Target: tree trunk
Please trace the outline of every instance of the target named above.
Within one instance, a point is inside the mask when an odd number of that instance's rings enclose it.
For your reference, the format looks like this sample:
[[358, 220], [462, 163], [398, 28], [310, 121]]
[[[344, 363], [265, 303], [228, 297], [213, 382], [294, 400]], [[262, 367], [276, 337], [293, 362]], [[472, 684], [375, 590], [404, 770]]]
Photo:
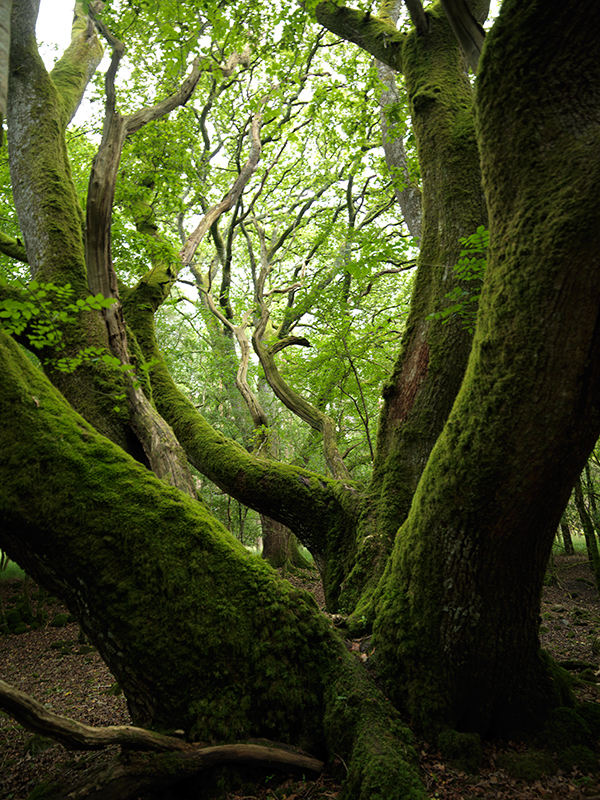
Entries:
[[375, 632], [379, 663], [392, 697], [424, 725], [442, 719], [455, 728], [487, 734], [537, 725], [552, 705], [562, 702], [558, 677], [540, 651], [538, 628], [543, 576], [556, 531], [572, 487], [598, 437], [600, 426], [599, 230], [595, 200], [600, 173], [597, 147], [600, 140], [600, 44], [598, 38], [600, 6], [567, 1], [558, 12], [541, 3], [506, 0], [484, 49], [478, 79], [478, 130], [491, 229], [490, 254], [473, 348], [462, 389], [423, 474], [408, 518], [397, 538]]
[[271, 519], [265, 515], [261, 515], [262, 536], [263, 542], [262, 558], [266, 560], [271, 566], [282, 569], [284, 574], [290, 568], [295, 567], [308, 568], [312, 565], [301, 553], [298, 546], [298, 541], [294, 534], [283, 524]]
[[566, 555], [574, 555], [575, 551], [572, 539], [571, 534], [570, 528], [567, 522], [561, 520], [560, 528], [563, 540], [565, 552]]
[[576, 482], [574, 491], [575, 501], [585, 538], [589, 562], [595, 579], [596, 587], [598, 593], [600, 596], [600, 555], [593, 522], [584, 501], [582, 484], [580, 476]]
[[281, 580], [264, 562], [251, 556], [199, 503], [161, 481], [103, 437], [73, 411], [4, 333], [0, 333], [0, 450], [8, 456], [0, 461], [0, 533], [2, 547], [37, 580], [65, 600], [123, 688], [135, 724], [161, 731], [183, 728], [187, 741], [228, 742], [255, 737], [274, 738], [324, 755], [338, 753], [348, 765], [348, 798], [423, 798], [409, 732], [309, 596]]

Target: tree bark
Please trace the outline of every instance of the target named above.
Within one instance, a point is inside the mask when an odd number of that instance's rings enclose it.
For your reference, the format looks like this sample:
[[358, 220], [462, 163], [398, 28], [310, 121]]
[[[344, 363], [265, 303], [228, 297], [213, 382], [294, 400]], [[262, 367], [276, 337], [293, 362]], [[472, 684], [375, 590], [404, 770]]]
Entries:
[[394, 710], [375, 687], [308, 594], [294, 590], [262, 561], [252, 556], [196, 502], [162, 482], [103, 437], [74, 412], [4, 334], [0, 332], [0, 450], [9, 455], [0, 462], [0, 536], [2, 549], [18, 560], [31, 575], [66, 601], [126, 694], [134, 724], [164, 730], [183, 729], [187, 741], [226, 742], [275, 734], [277, 739], [317, 753], [339, 753], [349, 766], [350, 797], [368, 797], [376, 785], [390, 798], [422, 798], [410, 736]]
[[417, 489], [409, 517], [397, 537], [375, 632], [379, 663], [394, 699], [405, 704], [423, 725], [443, 718], [453, 727], [485, 734], [538, 725], [553, 704], [569, 701], [561, 692], [559, 675], [541, 654], [538, 633], [542, 582], [553, 539], [573, 485], [597, 439], [600, 427], [599, 231], [594, 200], [600, 172], [597, 148], [600, 137], [600, 46], [596, 34], [600, 21], [600, 8], [593, 3], [566, 2], [557, 13], [541, 3], [506, 1], [484, 49], [477, 86], [478, 129], [491, 232], [490, 253], [474, 344], [463, 386]]
[[[402, 47], [387, 35], [387, 28], [366, 26], [371, 38], [362, 37], [362, 45], [371, 53], [376, 49], [374, 39], [381, 36], [387, 43], [385, 63], [403, 71], [416, 138], [424, 199], [421, 246], [409, 316], [395, 368], [384, 389], [373, 473], [356, 537], [355, 565], [342, 584], [338, 605], [353, 613], [349, 621], [350, 626], [359, 628], [374, 618], [378, 584], [396, 533], [408, 513], [413, 495], [430, 453], [444, 425], [461, 384], [471, 345], [471, 336], [459, 318], [446, 323], [429, 317], [444, 307], [446, 295], [458, 284], [452, 268], [458, 263], [461, 247], [459, 239], [470, 234], [487, 221], [473, 115], [473, 97], [460, 48], [441, 7], [437, 4], [426, 9], [427, 29], [401, 34]], [[317, 19], [327, 26], [333, 18], [337, 34], [347, 35], [346, 16], [341, 9], [332, 17], [318, 15], [328, 4], [317, 6]]]
[[574, 555], [575, 551], [572, 539], [571, 534], [570, 528], [567, 522], [561, 521], [560, 528], [563, 540], [565, 552], [566, 555]]

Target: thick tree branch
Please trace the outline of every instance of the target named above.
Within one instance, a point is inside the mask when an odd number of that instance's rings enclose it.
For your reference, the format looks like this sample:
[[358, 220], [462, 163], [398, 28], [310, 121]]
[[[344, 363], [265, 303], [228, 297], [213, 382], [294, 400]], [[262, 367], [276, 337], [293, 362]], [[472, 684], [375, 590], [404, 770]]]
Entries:
[[158, 410], [171, 426], [193, 465], [224, 491], [246, 505], [283, 523], [293, 531], [313, 554], [325, 552], [327, 545], [327, 530], [329, 526], [336, 528], [338, 518], [342, 520], [343, 530], [351, 530], [360, 504], [358, 493], [351, 483], [326, 479], [307, 470], [254, 457], [238, 444], [212, 428], [173, 381], [156, 343], [152, 309], [161, 305], [164, 290], [159, 276], [152, 274], [147, 276], [126, 301], [127, 318], [146, 357], [154, 362], [151, 372], [154, 399]]
[[51, 71], [50, 76], [60, 93], [63, 103], [65, 127], [74, 116], [80, 104], [87, 86], [103, 56], [103, 48], [96, 35], [92, 19], [84, 13], [83, 5], [79, 0], [75, 5], [70, 45]]
[[315, 13], [318, 22], [336, 35], [356, 44], [379, 60], [396, 70], [402, 73], [402, 58], [401, 51], [404, 40], [404, 35], [398, 32], [392, 24], [384, 19], [374, 18], [368, 13], [337, 5], [331, 0], [325, 0], [316, 6]]
[[441, 0], [441, 4], [465, 56], [470, 68], [476, 73], [485, 35], [485, 31], [472, 14], [466, 0]]
[[24, 263], [28, 263], [27, 253], [23, 244], [19, 240], [0, 232], [0, 252], [15, 260], [20, 261]]

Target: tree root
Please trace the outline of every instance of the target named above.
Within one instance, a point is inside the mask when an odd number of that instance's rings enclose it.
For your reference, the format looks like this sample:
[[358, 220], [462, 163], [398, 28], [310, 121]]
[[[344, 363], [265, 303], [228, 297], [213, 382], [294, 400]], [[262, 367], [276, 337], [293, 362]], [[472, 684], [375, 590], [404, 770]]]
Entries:
[[57, 800], [64, 797], [73, 800], [126, 800], [144, 789], [159, 789], [168, 787], [204, 769], [230, 764], [250, 764], [288, 772], [314, 775], [322, 772], [324, 763], [305, 753], [268, 744], [243, 743], [206, 747], [187, 743], [178, 738], [131, 726], [92, 727], [52, 712], [28, 695], [0, 680], [0, 707], [27, 729], [57, 740], [67, 748], [80, 750], [99, 749], [116, 744], [121, 745], [124, 750], [119, 760], [95, 770], [76, 786], [53, 796]]

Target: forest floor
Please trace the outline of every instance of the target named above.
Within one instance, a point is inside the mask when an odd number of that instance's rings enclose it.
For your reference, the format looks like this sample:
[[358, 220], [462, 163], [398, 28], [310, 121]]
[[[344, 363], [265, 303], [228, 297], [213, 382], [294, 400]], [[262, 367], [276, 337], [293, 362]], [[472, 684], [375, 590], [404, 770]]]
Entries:
[[[93, 649], [78, 643], [78, 623], [71, 622], [62, 627], [47, 626], [24, 634], [0, 636], [0, 678], [34, 697], [55, 712], [95, 726], [126, 724], [130, 722], [126, 702], [108, 669]], [[423, 779], [430, 798], [437, 800], [468, 800], [472, 799], [516, 800], [534, 798], [549, 800], [600, 800], [600, 781], [598, 775], [584, 775], [579, 770], [561, 771], [528, 782], [511, 776], [497, 765], [503, 754], [535, 749], [535, 743], [524, 741], [493, 741], [484, 743], [482, 767], [474, 774], [467, 774], [443, 758], [434, 746], [417, 741]], [[579, 555], [556, 557], [552, 568], [556, 583], [544, 589], [541, 636], [542, 644], [558, 662], [588, 664], [598, 671], [600, 657], [592, 652], [592, 641], [600, 635], [600, 604], [587, 561]], [[0, 711], [0, 799], [5, 800], [25, 800], [31, 792], [43, 797], [43, 788], [53, 784], [66, 788], [77, 782], [88, 769], [112, 757], [116, 749], [78, 754], [30, 733]], [[340, 787], [325, 774], [318, 781], [278, 780], [271, 777], [252, 794], [235, 793], [219, 800], [313, 800], [337, 797]], [[5, 612], [9, 612], [23, 594], [23, 580], [0, 580], [0, 596]], [[323, 601], [322, 589], [315, 573], [305, 572], [288, 577], [291, 582], [312, 592], [322, 607]], [[589, 681], [582, 681], [576, 692], [581, 701], [600, 702], [600, 683], [588, 672]], [[67, 611], [55, 599], [44, 602], [49, 622]], [[34, 607], [38, 589], [31, 583], [28, 589]], [[360, 655], [358, 642], [348, 642], [348, 647]]]

